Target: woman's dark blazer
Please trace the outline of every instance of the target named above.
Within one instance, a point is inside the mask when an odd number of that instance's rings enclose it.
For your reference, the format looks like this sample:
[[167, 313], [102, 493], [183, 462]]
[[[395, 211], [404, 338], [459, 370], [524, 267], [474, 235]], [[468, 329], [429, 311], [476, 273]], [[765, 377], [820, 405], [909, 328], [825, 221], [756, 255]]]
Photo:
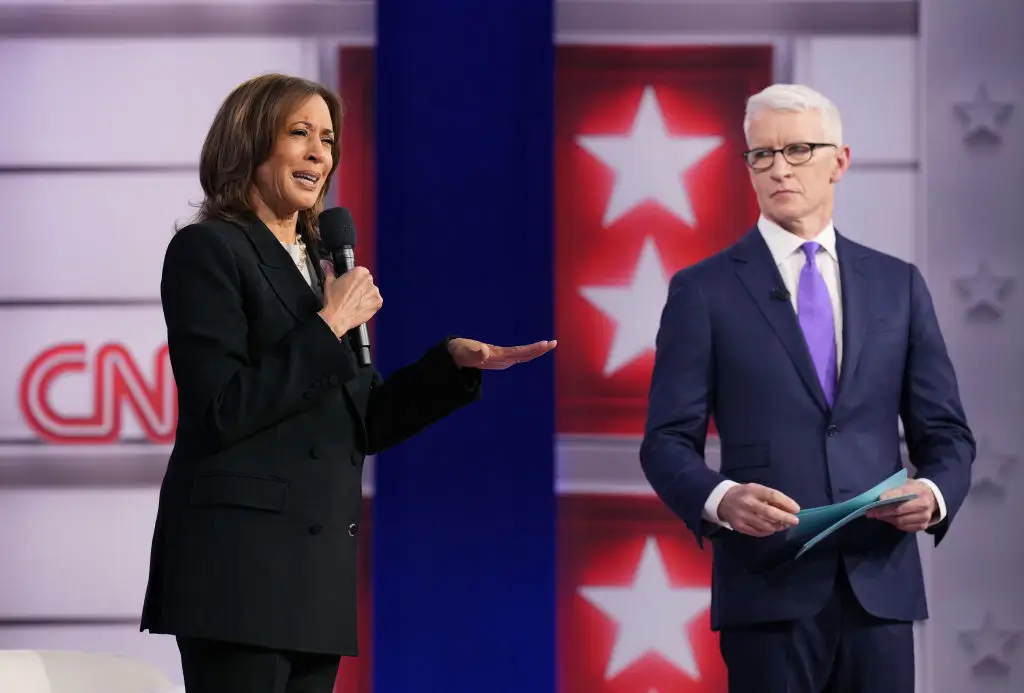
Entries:
[[356, 598], [356, 556], [364, 456], [399, 443], [480, 396], [480, 370], [456, 368], [442, 341], [416, 362], [383, 379], [373, 367], [359, 367], [347, 337], [339, 341], [320, 316], [323, 277], [316, 248], [309, 248], [316, 279], [312, 290], [270, 230], [252, 214], [243, 222], [210, 221], [187, 226], [174, 235], [166, 251], [160, 291], [179, 408], [176, 438], [162, 485], [152, 545], [150, 573], [140, 630], [245, 643], [277, 649], [348, 655], [357, 655]]

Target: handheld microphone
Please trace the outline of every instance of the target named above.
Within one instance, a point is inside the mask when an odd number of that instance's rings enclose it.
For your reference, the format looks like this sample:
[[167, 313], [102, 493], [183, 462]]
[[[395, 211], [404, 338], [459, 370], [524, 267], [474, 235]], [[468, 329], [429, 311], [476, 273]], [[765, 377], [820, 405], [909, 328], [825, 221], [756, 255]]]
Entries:
[[777, 288], [772, 288], [771, 295], [772, 299], [780, 301], [786, 301], [790, 300], [791, 296], [789, 292], [783, 289]]
[[[355, 267], [354, 249], [357, 239], [355, 225], [350, 211], [342, 206], [325, 210], [318, 217], [319, 228], [324, 245], [332, 260], [336, 275], [340, 276]], [[365, 323], [358, 326], [354, 337], [357, 361], [362, 366], [369, 366], [371, 362], [370, 337]]]

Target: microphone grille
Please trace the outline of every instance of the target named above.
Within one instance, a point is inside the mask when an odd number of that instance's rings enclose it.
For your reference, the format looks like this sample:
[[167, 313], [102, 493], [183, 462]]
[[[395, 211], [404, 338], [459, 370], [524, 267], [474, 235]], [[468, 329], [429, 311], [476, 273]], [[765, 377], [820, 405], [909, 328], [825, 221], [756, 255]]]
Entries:
[[344, 207], [336, 207], [322, 211], [318, 218], [318, 223], [322, 240], [328, 250], [338, 249], [345, 246], [356, 247], [357, 236], [354, 222], [350, 210]]

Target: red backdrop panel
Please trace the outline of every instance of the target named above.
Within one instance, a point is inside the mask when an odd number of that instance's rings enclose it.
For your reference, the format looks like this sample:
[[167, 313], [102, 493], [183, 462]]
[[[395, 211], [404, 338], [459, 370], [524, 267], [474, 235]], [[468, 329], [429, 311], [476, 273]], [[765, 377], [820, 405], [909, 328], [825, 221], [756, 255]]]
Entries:
[[680, 693], [724, 693], [727, 689], [726, 669], [718, 650], [718, 635], [710, 630], [711, 550], [701, 551], [679, 521], [655, 496], [564, 495], [560, 497], [558, 601], [559, 693], [631, 693], [657, 691]]
[[374, 56], [372, 47], [355, 47], [340, 49], [339, 93], [344, 107], [344, 116], [340, 134], [341, 160], [337, 174], [337, 204], [350, 208], [358, 233], [358, 244], [356, 250], [357, 263], [373, 270], [375, 254], [374, 129], [373, 91], [374, 71]]
[[[374, 270], [375, 244], [374, 223], [373, 76], [373, 48], [341, 48], [340, 55], [340, 93], [345, 111], [340, 137], [341, 155], [336, 186], [337, 198], [333, 203], [350, 208], [358, 232], [357, 263]], [[359, 538], [359, 587], [358, 591], [359, 657], [342, 659], [335, 687], [335, 693], [371, 693], [372, 597], [371, 524], [372, 516], [370, 498], [364, 498]], [[368, 327], [372, 331], [372, 320]]]
[[[754, 223], [758, 210], [740, 154], [745, 147], [742, 120], [746, 97], [771, 83], [773, 50], [769, 47], [684, 47], [674, 48], [560, 47], [557, 54], [555, 156], [556, 333], [560, 341], [557, 363], [557, 412], [559, 433], [641, 435], [653, 356], [653, 340], [670, 275], [736, 242]], [[707, 137], [719, 138], [688, 163], [687, 149], [700, 148]]]

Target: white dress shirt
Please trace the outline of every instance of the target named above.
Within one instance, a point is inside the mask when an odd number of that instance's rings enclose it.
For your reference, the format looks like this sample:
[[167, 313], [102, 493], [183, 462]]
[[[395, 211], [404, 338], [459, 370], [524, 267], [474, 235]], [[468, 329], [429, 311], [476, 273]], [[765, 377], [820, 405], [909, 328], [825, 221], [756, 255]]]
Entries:
[[[787, 231], [762, 215], [758, 218], [757, 226], [769, 249], [791, 299], [794, 311], [798, 309], [797, 302], [799, 277], [807, 258], [801, 248], [806, 240]], [[841, 369], [843, 350], [843, 320], [839, 263], [836, 247], [836, 235], [833, 222], [829, 221], [813, 240], [821, 246], [815, 258], [818, 270], [822, 276], [830, 297], [834, 318], [837, 354], [837, 378]], [[726, 479], [713, 489], [705, 503], [703, 515], [705, 519], [731, 529], [728, 524], [718, 517], [718, 507], [727, 490], [738, 484]], [[946, 509], [943, 497], [937, 486], [929, 479], [919, 479], [933, 491], [938, 510], [935, 522], [939, 522], [946, 517]]]

